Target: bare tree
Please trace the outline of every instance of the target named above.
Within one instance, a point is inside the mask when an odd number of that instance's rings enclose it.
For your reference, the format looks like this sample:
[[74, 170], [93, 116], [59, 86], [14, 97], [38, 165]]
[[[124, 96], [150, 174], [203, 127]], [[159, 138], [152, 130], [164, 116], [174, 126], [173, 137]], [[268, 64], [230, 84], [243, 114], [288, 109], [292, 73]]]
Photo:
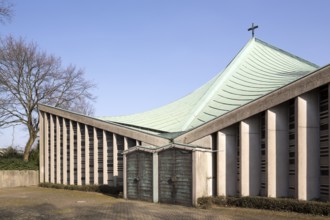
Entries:
[[0, 23], [6, 23], [6, 21], [10, 21], [13, 15], [13, 4], [10, 3], [6, 0], [0, 0]]
[[17, 40], [12, 37], [8, 37], [0, 40], [0, 127], [4, 127], [19, 124], [25, 125], [29, 133], [29, 138], [26, 144], [24, 154], [24, 160], [28, 161], [30, 150], [37, 137], [38, 130], [38, 104], [41, 103], [79, 112], [85, 114], [89, 114], [93, 112], [91, 102], [94, 98], [90, 91], [95, 85], [84, 78], [84, 71], [77, 69], [73, 66], [63, 67], [60, 59], [40, 51], [35, 43], [27, 43], [22, 39]]

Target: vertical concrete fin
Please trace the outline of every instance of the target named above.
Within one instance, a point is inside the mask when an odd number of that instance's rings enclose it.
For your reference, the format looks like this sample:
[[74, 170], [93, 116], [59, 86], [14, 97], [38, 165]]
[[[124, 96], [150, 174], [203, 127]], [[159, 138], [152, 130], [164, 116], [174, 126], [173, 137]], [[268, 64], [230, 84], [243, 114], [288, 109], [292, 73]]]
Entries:
[[103, 184], [108, 184], [108, 171], [107, 160], [108, 156], [108, 152], [107, 148], [108, 150], [107, 140], [106, 131], [103, 130], [102, 135], [103, 133]]
[[158, 182], [159, 184], [158, 177], [158, 153], [154, 153], [153, 156], [153, 168], [152, 166], [153, 172], [153, 201], [154, 203], [158, 203], [159, 199], [159, 195], [158, 190], [159, 189]]
[[77, 185], [82, 185], [82, 157], [81, 134], [81, 126], [84, 126], [77, 122]]
[[261, 171], [260, 166], [260, 121], [259, 116], [255, 116], [245, 120], [241, 122], [240, 127], [240, 131], [241, 139], [240, 137], [241, 160], [241, 196], [254, 196], [259, 195], [260, 191], [260, 175]]
[[61, 170], [60, 168], [62, 163], [61, 158], [61, 129], [59, 120], [60, 120], [58, 116], [54, 116], [56, 117], [56, 183], [60, 184], [61, 182]]
[[124, 151], [128, 149], [128, 138], [126, 137], [124, 137]]
[[97, 130], [94, 126], [93, 131], [93, 135], [94, 135], [93, 139], [94, 155], [94, 184], [99, 184], [98, 181], [98, 143]]
[[318, 94], [315, 90], [297, 97], [297, 136], [298, 164], [298, 199], [303, 200], [309, 200], [319, 198], [320, 194], [319, 189], [319, 175], [320, 177], [319, 158], [320, 153], [319, 150], [319, 111]]
[[88, 185], [90, 184], [90, 161], [89, 154], [90, 156], [89, 147], [90, 145], [89, 140], [89, 136], [88, 125], [85, 125], [85, 156], [85, 184]]
[[67, 132], [68, 128], [67, 130], [66, 120], [67, 119], [63, 118], [63, 137], [62, 135], [63, 139], [63, 153], [62, 151], [63, 155], [63, 184], [68, 184], [67, 177], [67, 171], [68, 167], [67, 160], [68, 162], [67, 153]]
[[127, 198], [127, 157], [125, 153], [123, 156], [123, 196], [126, 200]]
[[70, 131], [69, 132], [70, 152], [70, 157], [69, 161], [70, 165], [70, 174], [69, 183], [70, 185], [74, 185], [74, 136], [73, 123], [70, 119], [69, 123], [69, 127]]
[[45, 160], [45, 156], [44, 152], [45, 152], [44, 132], [45, 128], [44, 119], [44, 115], [45, 113], [41, 111], [39, 111], [39, 131], [40, 135], [39, 146], [39, 181], [40, 183], [44, 183], [45, 181], [44, 164]]
[[54, 140], [54, 116], [52, 115], [50, 115], [50, 181], [51, 183], [55, 183], [55, 158], [55, 154], [54, 147], [55, 149]]
[[117, 135], [115, 134], [113, 134], [113, 173], [114, 179], [116, 179], [115, 177], [118, 176], [118, 150]]
[[218, 172], [217, 176], [218, 190], [217, 188], [218, 195], [223, 196], [236, 196], [237, 183], [236, 176], [237, 171], [236, 160], [237, 153], [236, 148], [237, 144], [236, 133], [236, 129], [233, 127], [229, 127], [218, 132], [218, 139], [217, 137], [218, 142], [217, 147], [218, 159], [217, 168]]

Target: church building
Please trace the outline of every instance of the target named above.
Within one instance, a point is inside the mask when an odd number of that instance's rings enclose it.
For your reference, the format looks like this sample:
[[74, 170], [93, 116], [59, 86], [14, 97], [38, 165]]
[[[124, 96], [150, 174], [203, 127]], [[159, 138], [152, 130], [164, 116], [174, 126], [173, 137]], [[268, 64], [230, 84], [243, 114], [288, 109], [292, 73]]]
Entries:
[[209, 196], [245, 196], [288, 197], [304, 200], [319, 199], [330, 202], [329, 185], [330, 180], [329, 171], [329, 121], [330, 65], [321, 67], [253, 37], [249, 41], [223, 71], [201, 87], [181, 99], [159, 108], [146, 112], [125, 116], [95, 118], [41, 104], [39, 106], [40, 142], [40, 182], [77, 185], [104, 184], [116, 187], [123, 187], [124, 198], [166, 203], [189, 205], [196, 205], [198, 197]]

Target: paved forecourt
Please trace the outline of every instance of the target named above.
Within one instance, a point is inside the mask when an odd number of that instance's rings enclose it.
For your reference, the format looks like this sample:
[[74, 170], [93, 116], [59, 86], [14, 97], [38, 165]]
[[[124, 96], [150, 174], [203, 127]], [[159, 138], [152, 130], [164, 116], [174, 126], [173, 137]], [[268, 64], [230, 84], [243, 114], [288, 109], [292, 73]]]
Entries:
[[319, 216], [315, 217], [293, 213], [275, 212], [260, 210], [233, 208], [214, 208], [206, 210], [176, 205], [160, 204], [120, 199], [98, 193], [83, 192], [35, 187], [18, 187], [14, 188], [6, 188], [0, 189], [0, 219], [13, 219], [17, 220], [30, 219], [96, 219], [135, 219], [139, 220], [158, 219], [185, 219], [189, 220], [200, 219], [240, 220], [258, 219], [263, 220], [281, 219], [285, 220], [294, 219], [327, 219], [329, 218]]

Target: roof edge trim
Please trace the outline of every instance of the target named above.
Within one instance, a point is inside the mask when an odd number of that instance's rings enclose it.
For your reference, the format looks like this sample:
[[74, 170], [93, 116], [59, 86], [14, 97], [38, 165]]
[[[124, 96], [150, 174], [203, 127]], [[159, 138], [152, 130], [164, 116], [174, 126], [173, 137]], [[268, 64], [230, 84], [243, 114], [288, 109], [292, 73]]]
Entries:
[[56, 115], [64, 118], [95, 127], [112, 132], [113, 133], [139, 140], [152, 145], [158, 146], [162, 146], [171, 143], [169, 139], [156, 135], [133, 129], [117, 124], [109, 122], [104, 121], [90, 116], [83, 115], [79, 113], [73, 112], [56, 107], [51, 106], [44, 104], [38, 104], [38, 110], [44, 112]]

